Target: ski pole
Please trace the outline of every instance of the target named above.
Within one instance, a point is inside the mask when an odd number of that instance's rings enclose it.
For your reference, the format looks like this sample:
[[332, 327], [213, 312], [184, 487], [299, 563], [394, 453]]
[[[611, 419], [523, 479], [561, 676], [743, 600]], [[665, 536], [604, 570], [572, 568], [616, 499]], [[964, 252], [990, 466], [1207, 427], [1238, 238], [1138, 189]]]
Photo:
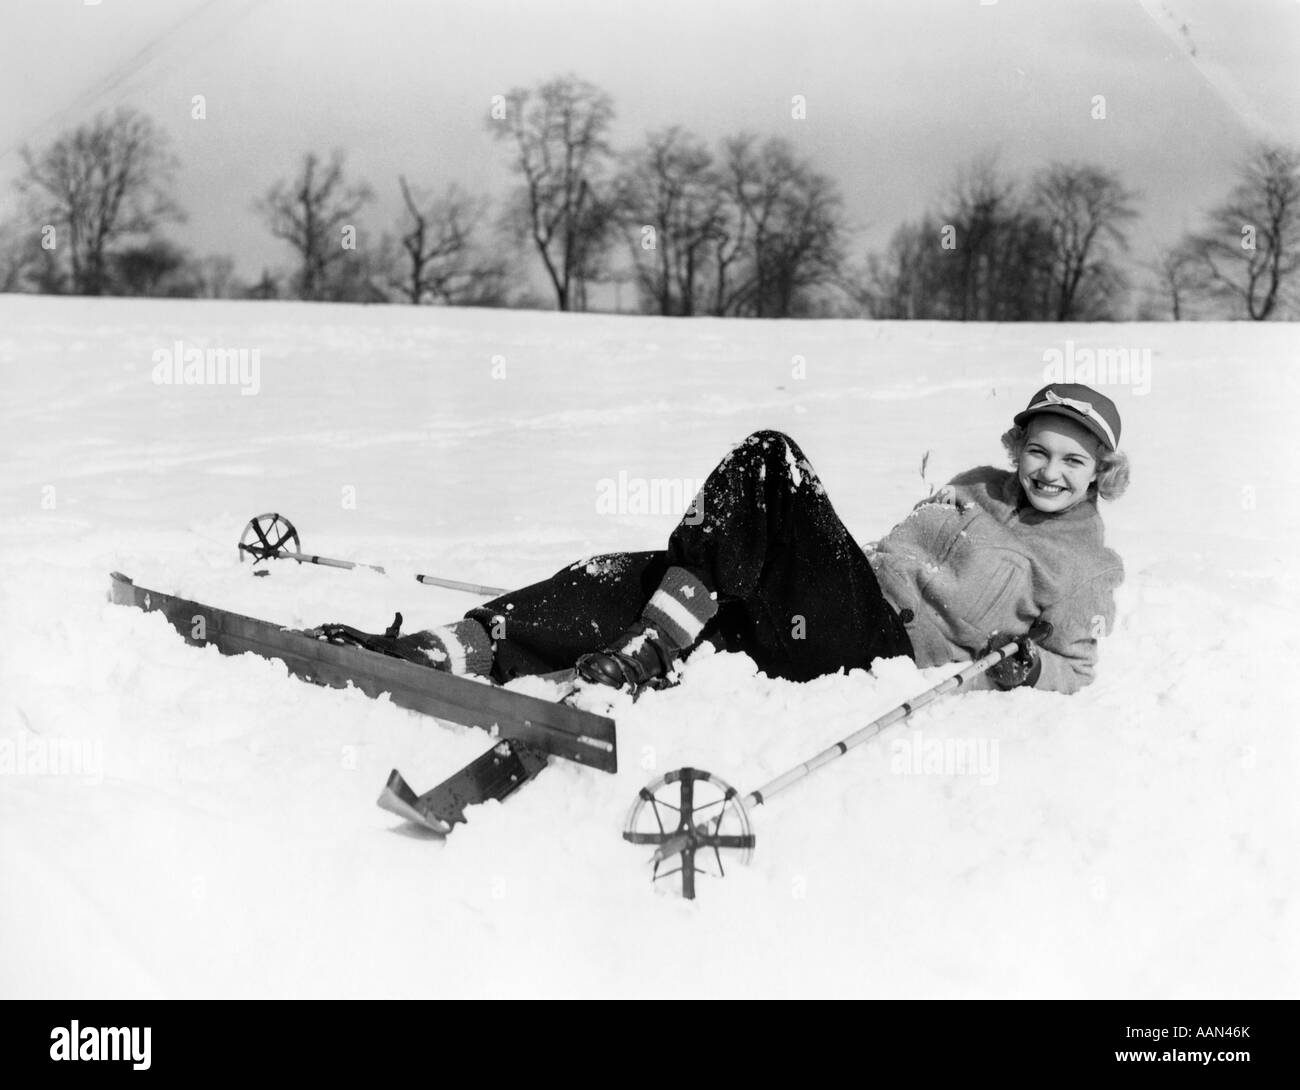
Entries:
[[[246, 526], [238, 546], [239, 556], [242, 562], [246, 553], [256, 561], [281, 558], [292, 559], [299, 563], [307, 563], [350, 570], [359, 567], [386, 574], [385, 567], [302, 553], [297, 530], [287, 518], [277, 513], [267, 513], [253, 517]], [[416, 573], [413, 577], [420, 583], [471, 593], [492, 596], [504, 593], [507, 589]], [[292, 543], [293, 549], [285, 548], [286, 543]]]
[[[655, 869], [672, 855], [682, 854], [683, 893], [692, 898], [694, 890], [694, 853], [700, 849], [737, 848], [752, 849], [755, 840], [749, 830], [747, 810], [766, 801], [890, 726], [910, 716], [913, 712], [960, 688], [968, 681], [1020, 651], [1023, 640], [1038, 642], [1048, 637], [1052, 629], [1049, 623], [1038, 621], [1025, 636], [1007, 641], [935, 686], [906, 701], [806, 761], [790, 769], [740, 799], [739, 792], [705, 771], [685, 768], [671, 772], [641, 792], [629, 815], [623, 838], [633, 843], [658, 844], [652, 859]], [[637, 832], [634, 827], [646, 804], [660, 802], [654, 792], [671, 783], [680, 783], [680, 805], [664, 804], [680, 815], [678, 828], [670, 834], [659, 820], [659, 832]], [[721, 813], [702, 821], [691, 820], [695, 809], [694, 784], [701, 781], [711, 783], [721, 792], [721, 798], [708, 805], [721, 805]], [[739, 818], [741, 835], [719, 835], [720, 826], [729, 806]]]

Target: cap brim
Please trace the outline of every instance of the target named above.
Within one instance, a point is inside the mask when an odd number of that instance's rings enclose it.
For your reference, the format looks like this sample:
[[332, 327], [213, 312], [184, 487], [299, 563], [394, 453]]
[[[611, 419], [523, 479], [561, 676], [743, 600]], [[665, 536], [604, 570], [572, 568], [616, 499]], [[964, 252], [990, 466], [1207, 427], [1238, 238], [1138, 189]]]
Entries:
[[1107, 450], [1114, 450], [1109, 437], [1095, 421], [1066, 406], [1047, 405], [1030, 411], [1024, 411], [1013, 417], [1013, 421], [1017, 426], [1024, 427], [1031, 418], [1041, 415], [1057, 415], [1070, 420], [1083, 427], [1100, 440]]

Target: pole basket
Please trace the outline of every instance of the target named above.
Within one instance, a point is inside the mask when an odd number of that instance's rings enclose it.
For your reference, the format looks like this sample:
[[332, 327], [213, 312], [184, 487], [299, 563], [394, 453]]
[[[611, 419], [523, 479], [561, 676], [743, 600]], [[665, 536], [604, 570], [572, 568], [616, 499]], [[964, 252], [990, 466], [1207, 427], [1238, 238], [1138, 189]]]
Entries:
[[747, 811], [737, 790], [707, 771], [684, 767], [667, 773], [642, 789], [629, 812], [622, 837], [630, 843], [655, 846], [652, 883], [680, 874], [682, 896], [694, 899], [697, 876], [724, 878], [728, 862], [749, 863], [756, 842]]
[[241, 561], [251, 556], [254, 563], [284, 555], [290, 551], [284, 547], [291, 542], [293, 553], [301, 553], [301, 546], [297, 530], [288, 519], [277, 513], [265, 513], [252, 518], [243, 530], [238, 546], [238, 554]]

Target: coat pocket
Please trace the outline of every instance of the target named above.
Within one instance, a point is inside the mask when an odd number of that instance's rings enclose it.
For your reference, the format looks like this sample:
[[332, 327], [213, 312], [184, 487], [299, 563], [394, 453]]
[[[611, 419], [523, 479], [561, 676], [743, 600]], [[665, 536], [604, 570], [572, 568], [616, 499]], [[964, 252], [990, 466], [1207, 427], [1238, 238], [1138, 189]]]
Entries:
[[1016, 607], [1022, 599], [1029, 599], [1031, 587], [1027, 561], [1014, 554], [1003, 554], [989, 573], [970, 589], [972, 595], [965, 619], [981, 631], [1012, 626], [1019, 620], [1019, 611]]
[[961, 512], [954, 505], [929, 502], [918, 508], [914, 516], [919, 519], [918, 535], [921, 551], [931, 562], [942, 565], [948, 562], [954, 550], [966, 535], [970, 525], [979, 515], [978, 511]]

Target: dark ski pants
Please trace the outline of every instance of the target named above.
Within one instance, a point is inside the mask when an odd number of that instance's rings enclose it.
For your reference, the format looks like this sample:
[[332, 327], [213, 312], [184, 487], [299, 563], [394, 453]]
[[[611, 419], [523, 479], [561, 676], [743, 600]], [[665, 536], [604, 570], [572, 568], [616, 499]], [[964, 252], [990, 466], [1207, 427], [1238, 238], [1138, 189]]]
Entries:
[[603, 648], [636, 621], [669, 566], [686, 567], [715, 593], [720, 609], [702, 635], [721, 649], [747, 652], [765, 674], [800, 681], [843, 669], [868, 668], [876, 658], [913, 654], [903, 622], [884, 598], [865, 555], [839, 520], [820, 482], [796, 442], [778, 431], [759, 431], [739, 443], [711, 472], [693, 506], [671, 535], [664, 551], [607, 554], [578, 562], [543, 581], [499, 597], [465, 614], [488, 628], [497, 643], [493, 675], [497, 680], [570, 668], [580, 655]]

